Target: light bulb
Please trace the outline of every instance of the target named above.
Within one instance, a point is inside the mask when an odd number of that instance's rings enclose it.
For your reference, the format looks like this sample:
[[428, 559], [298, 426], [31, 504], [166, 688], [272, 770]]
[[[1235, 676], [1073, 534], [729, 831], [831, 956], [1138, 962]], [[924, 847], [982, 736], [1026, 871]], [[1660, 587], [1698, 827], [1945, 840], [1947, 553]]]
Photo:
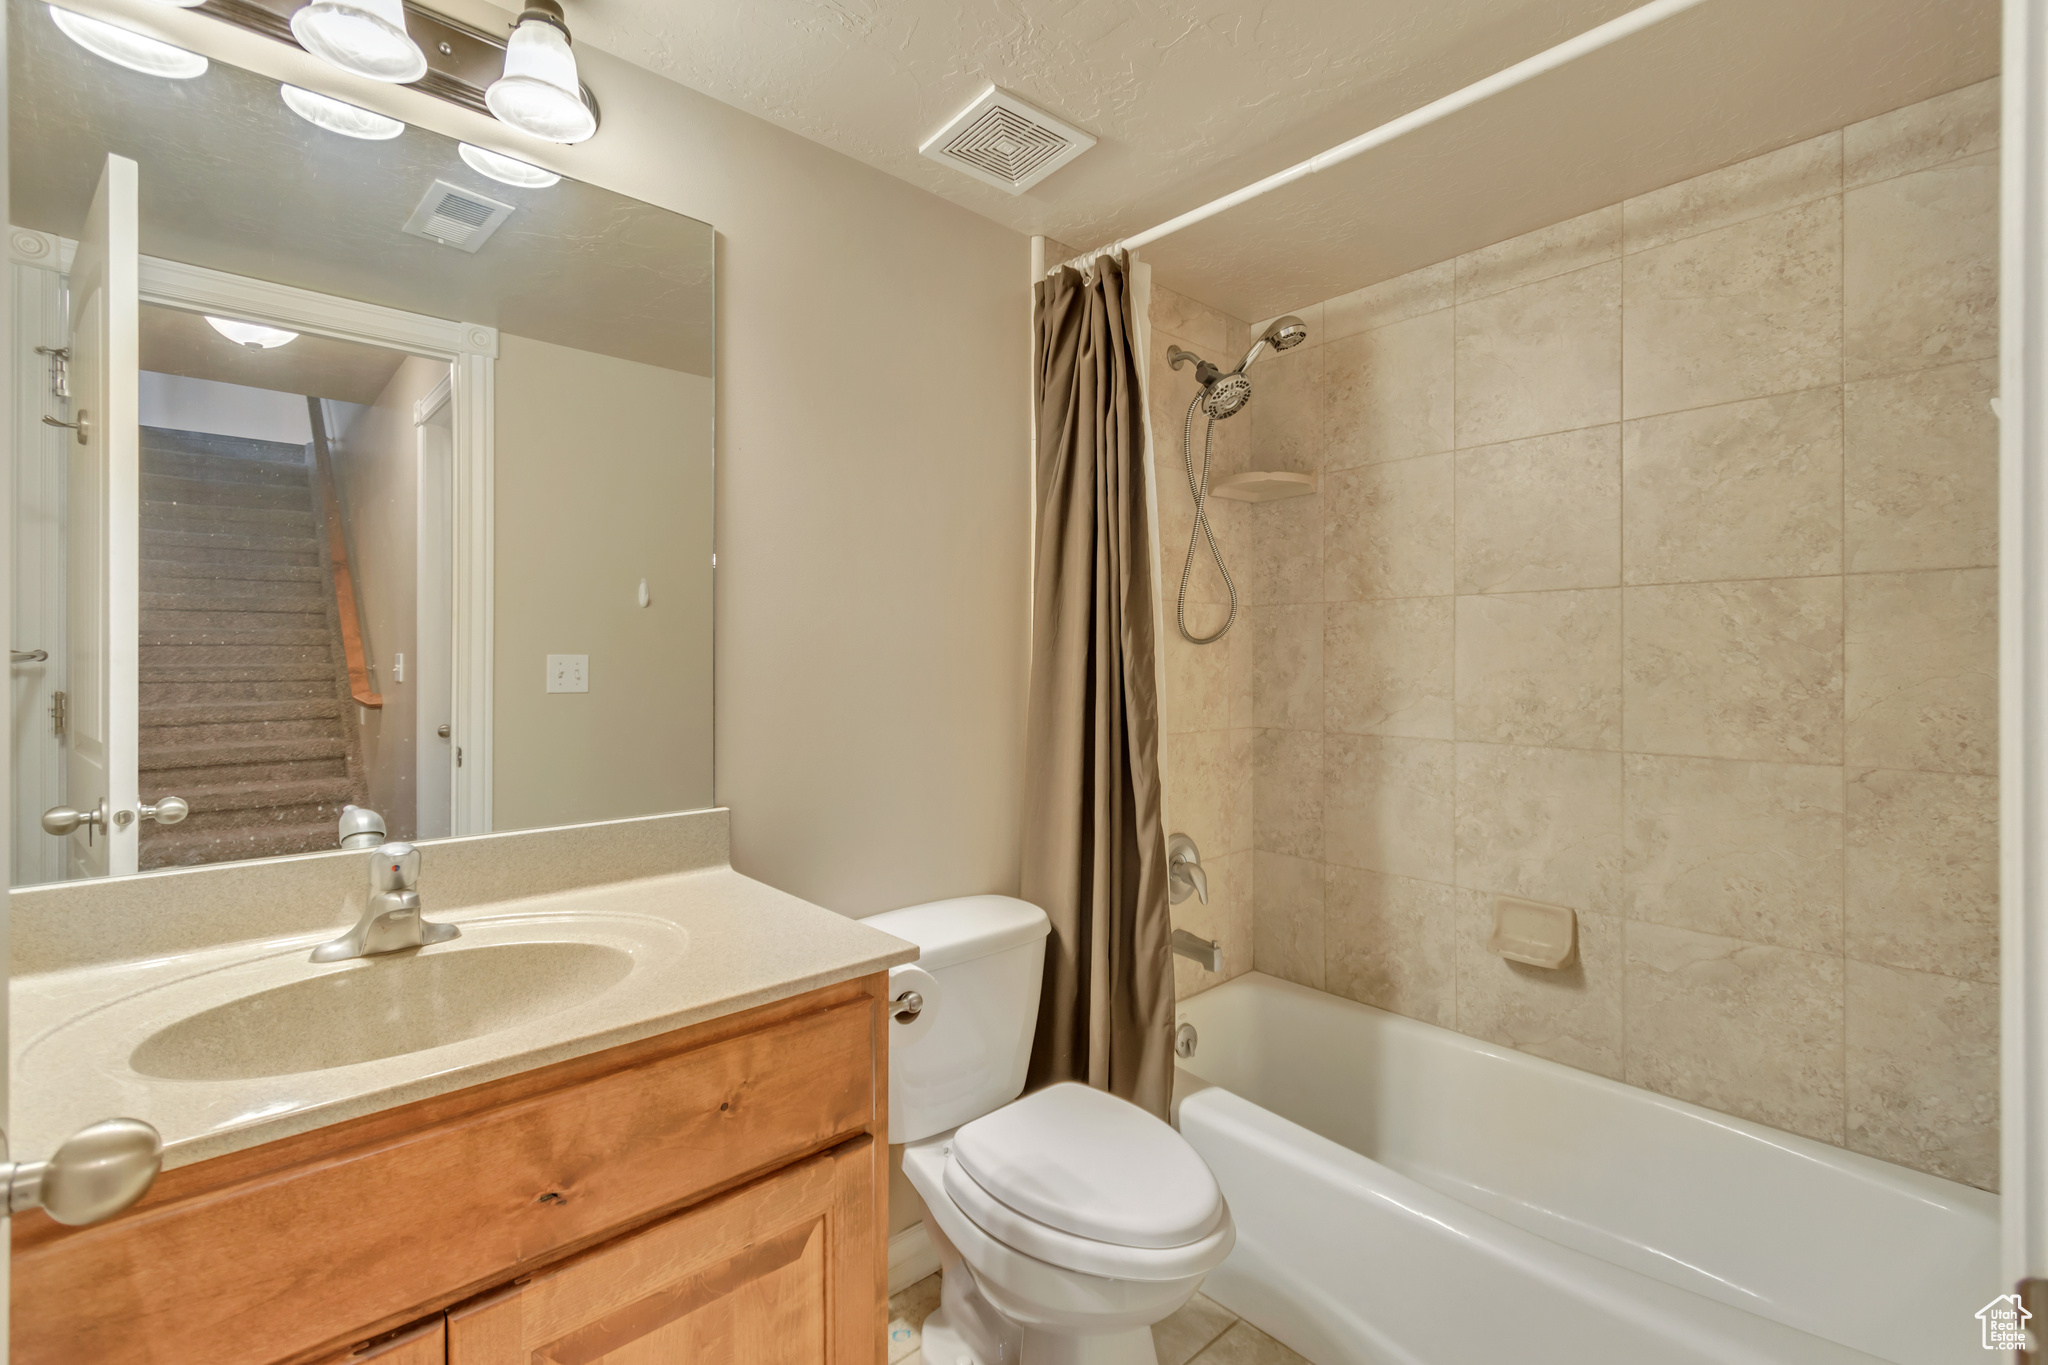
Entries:
[[549, 18], [523, 17], [508, 41], [503, 76], [485, 90], [485, 101], [491, 113], [512, 127], [541, 139], [562, 143], [576, 143], [587, 139], [596, 131], [596, 119], [581, 97], [575, 60], [566, 32]]
[[209, 64], [205, 57], [90, 16], [75, 13], [52, 4], [48, 9], [58, 28], [75, 42], [97, 56], [134, 71], [172, 79], [190, 79], [206, 73]]
[[427, 73], [427, 58], [407, 32], [401, 0], [316, 0], [293, 13], [290, 23], [293, 36], [308, 51], [340, 69], [374, 80], [395, 83], [414, 82]]
[[271, 349], [283, 346], [298, 338], [299, 333], [255, 323], [204, 315], [207, 323], [218, 333], [235, 344], [257, 349]]
[[522, 188], [546, 188], [559, 183], [561, 176], [520, 160], [462, 142], [458, 152], [464, 162], [477, 172], [501, 183]]
[[290, 85], [281, 85], [280, 92], [285, 103], [299, 116], [327, 130], [351, 137], [368, 140], [385, 140], [399, 136], [406, 126], [402, 121], [314, 92]]

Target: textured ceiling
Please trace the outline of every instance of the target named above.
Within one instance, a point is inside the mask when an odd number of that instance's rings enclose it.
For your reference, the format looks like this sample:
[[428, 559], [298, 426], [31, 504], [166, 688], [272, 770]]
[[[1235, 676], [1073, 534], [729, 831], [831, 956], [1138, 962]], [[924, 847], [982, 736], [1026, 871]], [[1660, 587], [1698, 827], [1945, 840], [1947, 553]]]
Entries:
[[146, 304], [140, 310], [140, 367], [147, 371], [367, 405], [373, 405], [406, 357], [403, 352], [308, 333], [279, 348], [259, 349], [230, 342], [207, 323], [201, 314]]
[[[274, 81], [217, 61], [197, 80], [169, 81], [129, 72], [88, 54], [57, 31], [43, 5], [13, 0], [9, 36], [10, 211], [15, 224], [75, 238], [109, 151], [140, 163], [142, 248], [147, 254], [447, 319], [491, 325], [518, 335], [697, 374], [714, 372], [714, 230], [696, 220], [572, 179], [539, 191], [503, 186], [468, 169], [450, 138], [413, 126], [387, 142], [350, 139], [317, 128], [288, 111]], [[437, 177], [516, 206], [513, 216], [473, 255], [399, 230]]]
[[[1634, 7], [1624, 0], [958, 0], [567, 0], [576, 37], [772, 121], [1012, 227], [1088, 247], [1142, 229], [1319, 151]], [[1242, 316], [1259, 316], [1359, 286], [1996, 73], [1999, 0], [1711, 0], [1696, 10], [1528, 88], [1147, 252], [1164, 281]], [[915, 149], [992, 80], [1097, 135], [1100, 145], [1022, 197], [1011, 197], [919, 156]]]

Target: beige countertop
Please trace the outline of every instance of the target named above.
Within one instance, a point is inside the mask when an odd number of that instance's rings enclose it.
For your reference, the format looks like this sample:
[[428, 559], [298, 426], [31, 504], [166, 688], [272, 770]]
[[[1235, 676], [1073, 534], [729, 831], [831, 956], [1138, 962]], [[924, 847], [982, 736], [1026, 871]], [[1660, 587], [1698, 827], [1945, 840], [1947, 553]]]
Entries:
[[[337, 927], [211, 945], [139, 959], [91, 963], [14, 976], [11, 993], [12, 1122], [15, 1151], [43, 1154], [86, 1123], [118, 1115], [150, 1121], [164, 1135], [167, 1169], [675, 1029], [909, 962], [918, 954], [914, 946], [719, 866], [437, 912], [430, 873], [424, 887], [428, 918], [458, 924], [463, 937], [410, 954], [315, 966], [306, 959], [313, 947], [335, 936]], [[173, 1079], [182, 1067], [154, 1064], [141, 1047], [158, 1032], [200, 1013], [327, 974], [356, 974], [324, 986], [320, 998], [366, 986], [413, 988], [429, 955], [466, 953], [461, 969], [488, 988], [489, 1031], [423, 1050], [276, 1075]], [[262, 1011], [240, 1007], [226, 1048], [235, 1054], [261, 1053], [274, 1039], [281, 1055], [311, 1056], [326, 1044], [319, 1018], [299, 1004]], [[561, 968], [573, 959], [597, 974], [564, 994]], [[565, 958], [507, 949], [531, 943], [577, 944]], [[414, 958], [408, 977], [374, 977]]]

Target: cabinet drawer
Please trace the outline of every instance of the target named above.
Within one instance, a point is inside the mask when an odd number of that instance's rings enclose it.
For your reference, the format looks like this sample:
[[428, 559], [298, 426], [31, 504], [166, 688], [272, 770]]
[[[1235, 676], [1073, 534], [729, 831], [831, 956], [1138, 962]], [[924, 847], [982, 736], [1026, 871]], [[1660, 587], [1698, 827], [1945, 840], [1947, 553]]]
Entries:
[[12, 1261], [16, 1365], [146, 1362], [150, 1365], [257, 1365], [308, 1358], [506, 1281], [651, 1216], [833, 1144], [873, 1123], [877, 1101], [873, 1001], [857, 999], [684, 1050], [585, 1075], [573, 1083], [151, 1207], [98, 1227], [35, 1242]]
[[875, 1365], [883, 1348], [871, 1308], [877, 1278], [872, 1139], [863, 1138], [789, 1167], [538, 1274], [532, 1280], [453, 1311], [448, 1320], [448, 1365], [530, 1365], [537, 1361], [598, 1365], [674, 1360], [700, 1365]]

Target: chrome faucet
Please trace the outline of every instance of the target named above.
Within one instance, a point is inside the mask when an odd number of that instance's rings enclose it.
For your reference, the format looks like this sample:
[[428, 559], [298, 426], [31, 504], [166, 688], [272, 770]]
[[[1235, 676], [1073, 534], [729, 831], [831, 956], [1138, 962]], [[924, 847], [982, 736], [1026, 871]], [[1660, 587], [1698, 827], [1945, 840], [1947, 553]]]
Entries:
[[461, 930], [453, 924], [427, 922], [423, 917], [417, 887], [421, 856], [415, 846], [406, 842], [384, 843], [374, 851], [369, 867], [370, 885], [368, 903], [358, 923], [342, 937], [316, 947], [310, 961], [324, 963], [411, 949], [458, 938]]

